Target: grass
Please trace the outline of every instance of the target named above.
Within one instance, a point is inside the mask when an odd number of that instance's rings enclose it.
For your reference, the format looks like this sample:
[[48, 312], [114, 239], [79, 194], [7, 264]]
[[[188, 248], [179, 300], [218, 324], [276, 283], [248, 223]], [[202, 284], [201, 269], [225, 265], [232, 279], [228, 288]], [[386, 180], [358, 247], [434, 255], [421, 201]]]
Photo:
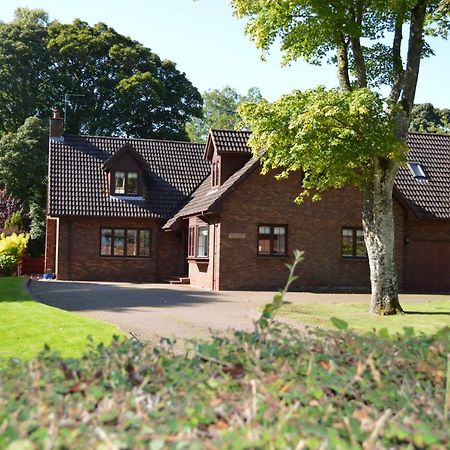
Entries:
[[14, 277], [0, 278], [0, 360], [14, 357], [27, 360], [35, 356], [43, 349], [46, 343], [52, 350], [58, 351], [63, 357], [77, 357], [81, 356], [89, 344], [88, 336], [91, 336], [95, 344], [102, 342], [108, 344], [111, 340], [113, 335], [123, 335], [122, 331], [115, 326], [45, 305], [33, 300], [27, 292], [24, 286], [25, 279]]
[[386, 328], [391, 334], [403, 331], [404, 327], [413, 327], [416, 333], [434, 334], [438, 330], [450, 325], [450, 295], [449, 298], [422, 302], [403, 304], [406, 314], [391, 316], [372, 316], [367, 311], [368, 307], [367, 303], [341, 303], [319, 304], [286, 304], [280, 309], [279, 316], [309, 325], [318, 326], [324, 328], [333, 328], [330, 317], [336, 317], [347, 322], [350, 328], [357, 332], [368, 332], [374, 330], [378, 331], [382, 328]]

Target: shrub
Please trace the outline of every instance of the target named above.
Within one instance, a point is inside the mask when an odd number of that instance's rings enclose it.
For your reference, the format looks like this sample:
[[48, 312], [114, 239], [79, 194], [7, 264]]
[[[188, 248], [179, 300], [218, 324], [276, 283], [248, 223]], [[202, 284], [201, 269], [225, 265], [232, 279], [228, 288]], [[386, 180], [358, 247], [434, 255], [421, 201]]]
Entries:
[[3, 233], [0, 236], [0, 268], [5, 275], [11, 275], [16, 269], [21, 256], [26, 249], [29, 239], [29, 235], [24, 233], [18, 234], [14, 233], [8, 236]]
[[434, 336], [414, 336], [410, 330], [392, 339], [356, 335], [339, 331], [308, 331], [299, 335], [298, 331], [273, 323], [268, 333], [237, 332], [231, 336], [217, 336], [210, 341], [191, 342], [184, 353], [175, 354], [172, 341], [165, 339], [155, 346], [117, 339], [111, 346], [94, 348], [79, 360], [64, 360], [46, 350], [35, 360], [28, 363], [13, 361], [0, 374], [0, 448], [21, 444], [25, 448], [107, 448], [192, 449], [215, 448], [239, 449], [390, 448], [448, 448], [449, 429], [446, 425], [444, 405], [448, 331]]

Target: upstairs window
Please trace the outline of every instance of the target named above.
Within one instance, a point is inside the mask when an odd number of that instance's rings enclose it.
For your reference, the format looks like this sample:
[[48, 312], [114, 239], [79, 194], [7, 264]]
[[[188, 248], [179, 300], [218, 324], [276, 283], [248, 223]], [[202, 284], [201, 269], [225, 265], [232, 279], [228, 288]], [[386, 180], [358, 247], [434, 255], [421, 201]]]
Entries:
[[188, 257], [193, 258], [207, 258], [209, 255], [208, 251], [209, 243], [209, 227], [206, 225], [197, 225], [189, 227], [188, 240]]
[[258, 225], [258, 256], [285, 256], [287, 253], [287, 225], [274, 225], [271, 224], [267, 225]]
[[121, 194], [138, 195], [138, 175], [136, 172], [132, 172], [116, 171], [114, 177], [115, 175], [115, 180], [114, 187], [115, 185], [114, 194]]
[[215, 187], [219, 185], [220, 184], [219, 179], [220, 181], [220, 169], [219, 162], [217, 161], [212, 163], [212, 187]]
[[415, 178], [420, 179], [427, 179], [427, 177], [420, 163], [416, 162], [412, 162], [408, 164], [411, 172]]
[[341, 254], [343, 258], [367, 258], [367, 252], [364, 240], [364, 236], [362, 228], [342, 228]]

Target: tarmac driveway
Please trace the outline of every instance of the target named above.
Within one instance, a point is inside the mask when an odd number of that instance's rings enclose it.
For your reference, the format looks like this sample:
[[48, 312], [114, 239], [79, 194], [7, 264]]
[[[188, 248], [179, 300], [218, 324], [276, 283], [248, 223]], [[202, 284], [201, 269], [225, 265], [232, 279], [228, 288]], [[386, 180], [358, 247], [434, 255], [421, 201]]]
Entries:
[[[30, 294], [37, 300], [49, 305], [100, 320], [113, 323], [126, 332], [133, 332], [140, 340], [152, 340], [159, 336], [171, 336], [179, 338], [204, 338], [209, 336], [211, 331], [223, 332], [232, 329], [253, 330], [253, 321], [259, 317], [258, 308], [271, 300], [274, 292], [233, 291], [217, 292], [195, 288], [186, 285], [142, 284], [91, 282], [32, 281], [29, 288]], [[335, 303], [363, 301], [369, 304], [369, 294], [331, 294], [299, 292], [289, 292], [284, 300], [296, 303], [313, 303], [326, 302]], [[415, 297], [415, 301], [420, 300], [420, 296]], [[302, 324], [296, 324], [300, 329]]]

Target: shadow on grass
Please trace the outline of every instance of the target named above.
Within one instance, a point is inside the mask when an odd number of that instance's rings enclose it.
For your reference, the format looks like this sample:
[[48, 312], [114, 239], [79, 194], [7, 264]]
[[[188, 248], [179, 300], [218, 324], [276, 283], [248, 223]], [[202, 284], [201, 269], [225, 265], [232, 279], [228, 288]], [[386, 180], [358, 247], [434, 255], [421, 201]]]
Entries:
[[444, 316], [450, 315], [450, 312], [430, 312], [412, 311], [404, 311], [405, 314], [410, 315], [446, 315]]

